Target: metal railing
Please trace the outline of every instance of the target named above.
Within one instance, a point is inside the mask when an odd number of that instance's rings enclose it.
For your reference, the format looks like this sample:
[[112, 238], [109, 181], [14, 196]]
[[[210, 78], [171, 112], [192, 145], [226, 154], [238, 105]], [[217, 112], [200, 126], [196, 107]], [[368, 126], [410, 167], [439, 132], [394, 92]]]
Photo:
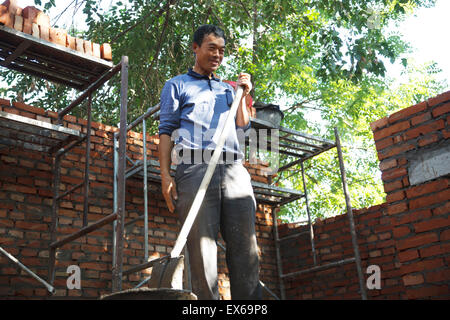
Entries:
[[[356, 269], [358, 277], [361, 300], [367, 300], [367, 293], [364, 284], [364, 278], [361, 266], [361, 261], [353, 215], [348, 189], [340, 139], [336, 127], [335, 130], [335, 147], [336, 147], [339, 160], [339, 165], [343, 190], [345, 196], [347, 219], [348, 217], [354, 257], [332, 262], [322, 265], [317, 265], [317, 257], [315, 248], [314, 233], [313, 226], [311, 222], [307, 189], [304, 174], [304, 170], [303, 161], [300, 162], [301, 166], [303, 187], [304, 189], [306, 206], [308, 218], [308, 224], [309, 230], [291, 235], [279, 239], [277, 217], [276, 211], [276, 206], [272, 207], [272, 211], [274, 224], [274, 234], [277, 259], [277, 266], [280, 283], [280, 291], [283, 300], [286, 299], [286, 295], [284, 283], [285, 279], [305, 274], [319, 271], [353, 262], [356, 262]], [[295, 237], [305, 234], [306, 233], [310, 234], [310, 240], [314, 266], [310, 268], [284, 274], [280, 249], [280, 242]]]
[[[114, 221], [122, 221], [124, 213], [124, 196], [119, 202], [113, 213], [89, 225], [88, 224], [89, 198], [89, 183], [91, 138], [92, 118], [92, 94], [109, 80], [117, 73], [121, 72], [121, 91], [120, 122], [123, 128], [126, 128], [127, 102], [128, 78], [128, 57], [123, 56], [120, 63], [106, 72], [95, 81], [68, 106], [62, 110], [58, 112], [58, 123], [62, 126], [64, 116], [87, 99], [87, 117], [86, 134], [80, 139], [57, 151], [53, 163], [53, 194], [52, 217], [50, 232], [48, 278], [51, 285], [53, 285], [55, 278], [56, 250], [61, 247], [106, 225]], [[59, 201], [71, 193], [82, 187], [84, 187], [83, 194], [83, 224], [81, 229], [61, 239], [57, 240], [58, 218], [58, 211]], [[59, 193], [61, 176], [61, 160], [63, 156], [73, 148], [85, 141], [85, 158], [84, 177], [83, 182], [71, 187], [67, 191], [60, 195]], [[113, 288], [120, 288], [121, 284], [121, 254], [116, 253], [119, 259], [116, 258], [113, 264]], [[118, 162], [120, 167], [124, 167], [125, 155], [126, 146], [123, 141], [126, 136], [125, 130], [119, 130], [120, 141], [119, 152], [122, 156]], [[117, 185], [123, 195], [125, 182], [124, 178], [118, 177]], [[119, 229], [116, 233], [119, 244], [123, 242], [123, 229]]]

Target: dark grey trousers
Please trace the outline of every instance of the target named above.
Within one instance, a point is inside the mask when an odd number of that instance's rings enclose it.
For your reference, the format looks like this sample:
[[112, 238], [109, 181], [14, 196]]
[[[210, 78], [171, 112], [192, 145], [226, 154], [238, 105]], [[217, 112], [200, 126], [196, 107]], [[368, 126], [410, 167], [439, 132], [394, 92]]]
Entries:
[[[254, 197], [249, 173], [241, 163], [233, 163], [231, 164], [218, 164], [211, 181], [198, 215], [188, 237], [187, 245], [188, 249], [193, 291], [201, 300], [212, 299], [219, 299], [217, 268], [217, 242], [219, 230], [226, 244], [226, 260], [229, 273], [232, 299], [261, 299], [261, 287], [259, 283], [259, 260], [255, 229], [255, 219], [256, 203]], [[178, 199], [176, 203], [176, 209], [183, 223], [190, 208], [207, 168], [207, 163], [197, 164], [178, 164], [175, 179], [177, 187]]]

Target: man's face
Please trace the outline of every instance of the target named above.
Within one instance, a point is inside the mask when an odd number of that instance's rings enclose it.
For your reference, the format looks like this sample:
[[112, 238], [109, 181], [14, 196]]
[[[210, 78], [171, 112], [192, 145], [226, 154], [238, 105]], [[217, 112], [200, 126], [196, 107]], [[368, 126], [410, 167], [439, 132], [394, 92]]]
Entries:
[[225, 41], [222, 37], [217, 37], [213, 34], [207, 34], [203, 39], [201, 46], [195, 43], [193, 45], [193, 50], [196, 55], [196, 69], [205, 75], [209, 75], [213, 72], [217, 70], [223, 60], [225, 48]]

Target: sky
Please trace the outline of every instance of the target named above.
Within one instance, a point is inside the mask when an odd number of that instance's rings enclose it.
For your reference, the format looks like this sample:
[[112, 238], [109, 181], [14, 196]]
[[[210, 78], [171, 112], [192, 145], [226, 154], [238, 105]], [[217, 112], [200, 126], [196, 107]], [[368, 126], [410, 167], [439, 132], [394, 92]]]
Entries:
[[[450, 87], [450, 43], [449, 39], [450, 25], [450, 20], [448, 17], [450, 13], [450, 0], [437, 0], [436, 5], [432, 8], [422, 8], [418, 10], [410, 17], [400, 24], [398, 29], [403, 35], [405, 40], [410, 43], [414, 51], [413, 56], [417, 64], [422, 64], [431, 61], [437, 62], [439, 68], [443, 70], [442, 77], [447, 80], [447, 83]], [[387, 64], [388, 76], [395, 78], [400, 76], [400, 72], [401, 68], [399, 64], [393, 65]], [[68, 2], [59, 0], [57, 2], [58, 7], [53, 9], [50, 16], [53, 18], [64, 9]], [[34, 5], [34, 0], [17, 0], [18, 4], [23, 7]], [[102, 1], [107, 5], [111, 3], [109, 1]], [[80, 28], [82, 21], [76, 23]], [[66, 14], [70, 20], [72, 15]]]
[[[417, 63], [421, 64], [426, 62], [433, 61], [437, 62], [439, 67], [443, 72], [443, 78], [447, 80], [447, 83], [450, 87], [450, 43], [449, 39], [450, 25], [450, 21], [449, 17], [450, 11], [450, 0], [437, 0], [434, 8], [424, 8], [417, 10], [415, 14], [401, 23], [398, 30], [403, 34], [404, 40], [410, 43], [414, 51], [413, 56]], [[397, 75], [399, 67], [391, 66], [392, 68], [388, 69], [389, 75]]]

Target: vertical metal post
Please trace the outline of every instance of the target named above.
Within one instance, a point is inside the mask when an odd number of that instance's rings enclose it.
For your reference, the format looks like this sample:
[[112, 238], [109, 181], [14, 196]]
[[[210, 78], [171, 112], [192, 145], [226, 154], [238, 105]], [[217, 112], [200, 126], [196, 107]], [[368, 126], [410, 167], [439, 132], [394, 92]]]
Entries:
[[[118, 133], [114, 133], [113, 144], [113, 150], [114, 166], [113, 189], [113, 212], [116, 213], [118, 209], [117, 191], [118, 177]], [[117, 248], [116, 237], [116, 231], [117, 221], [116, 219], [113, 223], [113, 239], [112, 237], [113, 248], [112, 265], [115, 266], [116, 264], [116, 252]]]
[[315, 247], [314, 236], [314, 230], [313, 226], [311, 222], [311, 219], [309, 207], [309, 203], [307, 190], [305, 178], [303, 160], [301, 163], [302, 178], [306, 205], [307, 214], [308, 218], [308, 223], [310, 231], [310, 238], [312, 250], [314, 267], [315, 266], [317, 266], [317, 260]]
[[122, 290], [122, 278], [123, 256], [123, 241], [124, 227], [125, 205], [125, 191], [126, 181], [125, 177], [126, 159], [125, 155], [126, 151], [127, 123], [127, 102], [128, 80], [128, 56], [123, 56], [121, 60], [121, 94], [120, 117], [119, 145], [118, 166], [118, 181], [117, 192], [118, 208], [117, 212], [118, 214], [116, 226], [116, 256], [115, 265], [113, 266], [112, 283], [112, 291], [115, 292]]
[[143, 173], [144, 179], [143, 183], [144, 201], [144, 261], [147, 262], [148, 260], [148, 250], [149, 252], [148, 243], [148, 239], [149, 235], [148, 230], [148, 192], [147, 169], [147, 141], [146, 136], [147, 132], [146, 127], [146, 122], [145, 117], [142, 122], [143, 124], [143, 167], [144, 171]]
[[[58, 225], [58, 205], [59, 201], [58, 199], [59, 195], [61, 164], [61, 153], [56, 153], [53, 163], [53, 194], [52, 213], [50, 231], [50, 244], [56, 240], [56, 232]], [[55, 271], [56, 247], [50, 247], [49, 252], [49, 258], [48, 279], [49, 283], [53, 286], [55, 275]]]
[[279, 236], [278, 231], [277, 218], [276, 207], [272, 207], [272, 216], [274, 228], [274, 236], [276, 252], [277, 266], [278, 274], [279, 278], [280, 286], [281, 299], [284, 300], [286, 299], [285, 291], [284, 282], [282, 275], [283, 274], [281, 258], [279, 242]]
[[347, 186], [346, 175], [344, 165], [340, 140], [337, 128], [334, 129], [335, 133], [336, 144], [338, 155], [341, 175], [346, 204], [347, 210], [347, 215], [349, 220], [350, 230], [355, 259], [359, 281], [360, 291], [361, 296], [362, 300], [367, 300], [367, 295], [364, 283], [364, 277], [362, 271], [361, 260], [357, 241], [357, 237], [356, 232], [350, 198]]
[[88, 215], [89, 205], [89, 181], [90, 159], [91, 133], [91, 123], [92, 119], [91, 115], [92, 107], [92, 94], [90, 93], [88, 97], [87, 114], [88, 118], [86, 130], [86, 145], [85, 166], [84, 189], [84, 199], [83, 222], [83, 227], [87, 227], [88, 218], [87, 220]]

